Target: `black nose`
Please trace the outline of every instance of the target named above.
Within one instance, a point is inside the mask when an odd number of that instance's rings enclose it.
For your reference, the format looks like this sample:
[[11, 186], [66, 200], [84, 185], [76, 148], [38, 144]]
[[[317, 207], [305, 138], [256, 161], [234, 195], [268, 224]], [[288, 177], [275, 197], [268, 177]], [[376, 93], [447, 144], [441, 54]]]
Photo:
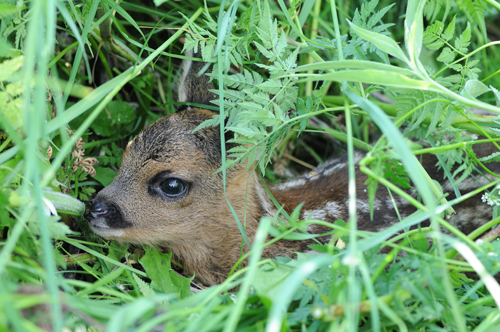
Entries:
[[90, 213], [94, 218], [108, 214], [108, 210], [106, 204], [102, 202], [97, 201], [92, 203], [91, 206]]
[[90, 220], [95, 218], [104, 217], [109, 214], [110, 209], [108, 208], [108, 204], [96, 198], [96, 199], [93, 200], [86, 203], [86, 207], [85, 211], [84, 218], [90, 221]]
[[130, 226], [131, 224], [125, 221], [121, 210], [115, 203], [102, 199], [98, 196], [91, 201], [87, 202], [84, 217], [91, 224], [95, 226], [111, 228], [122, 228]]

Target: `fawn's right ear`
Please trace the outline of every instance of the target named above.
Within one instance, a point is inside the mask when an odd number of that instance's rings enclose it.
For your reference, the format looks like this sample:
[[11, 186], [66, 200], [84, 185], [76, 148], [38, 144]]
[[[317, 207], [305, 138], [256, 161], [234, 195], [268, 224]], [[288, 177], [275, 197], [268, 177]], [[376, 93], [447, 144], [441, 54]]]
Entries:
[[[216, 95], [208, 90], [215, 88], [213, 84], [205, 73], [200, 74], [201, 71], [207, 63], [202, 61], [198, 61], [191, 59], [185, 59], [182, 64], [182, 74], [179, 81], [178, 90], [178, 98], [180, 102], [192, 103], [195, 104], [210, 105], [210, 101], [216, 99]], [[186, 52], [186, 55], [196, 58], [200, 58], [200, 52], [193, 55], [193, 51]], [[186, 105], [181, 108], [189, 108], [189, 105]]]

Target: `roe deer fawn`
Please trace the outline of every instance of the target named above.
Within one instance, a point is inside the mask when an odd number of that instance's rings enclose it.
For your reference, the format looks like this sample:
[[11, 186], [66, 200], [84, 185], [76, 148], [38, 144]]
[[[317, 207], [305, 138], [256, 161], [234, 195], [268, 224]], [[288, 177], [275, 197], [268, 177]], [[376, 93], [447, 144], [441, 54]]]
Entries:
[[[183, 264], [185, 273], [196, 275], [196, 279], [207, 286], [222, 282], [240, 256], [242, 236], [224, 197], [223, 178], [217, 171], [221, 166], [221, 138], [217, 127], [209, 127], [193, 132], [198, 125], [213, 116], [213, 112], [200, 108], [187, 109], [162, 118], [149, 126], [130, 142], [124, 151], [122, 165], [118, 175], [111, 184], [99, 192], [87, 208], [86, 217], [93, 231], [104, 238], [130, 243], [163, 247], [171, 249], [175, 259]], [[272, 194], [288, 214], [303, 201], [302, 218], [320, 219], [331, 222], [339, 219], [348, 220], [348, 178], [347, 157], [339, 157], [320, 165], [314, 176], [296, 178], [270, 188]], [[243, 165], [238, 165], [227, 169], [226, 191], [231, 204], [241, 221], [246, 216], [246, 234], [252, 242], [261, 216], [274, 216], [276, 211], [256, 172]], [[367, 178], [356, 166], [357, 210], [358, 226], [360, 230], [379, 231], [399, 221], [393, 202], [384, 187], [378, 189], [371, 219], [365, 182]], [[204, 63], [198, 62], [185, 62], [184, 74], [181, 79], [179, 95], [182, 101], [206, 104], [215, 97], [209, 90], [212, 86], [206, 76], [196, 77]], [[491, 208], [480, 201], [477, 196], [461, 203], [451, 221], [464, 232], [470, 232], [485, 221], [491, 219]], [[310, 242], [281, 240], [264, 249], [263, 257], [272, 258], [306, 250]], [[442, 182], [443, 174], [436, 167], [436, 157], [425, 155], [422, 163], [431, 177]], [[403, 199], [395, 197], [400, 217], [404, 218], [414, 212], [415, 208]], [[476, 182], [466, 180], [461, 183], [460, 190], [469, 191], [477, 187]], [[481, 149], [483, 154], [491, 154], [494, 150], [493, 144], [484, 144]], [[310, 232], [319, 234], [331, 229], [311, 225]], [[355, 155], [356, 163], [364, 156], [358, 151]], [[498, 163], [493, 168], [498, 173], [500, 168]], [[444, 185], [444, 189], [450, 191], [450, 185]]]

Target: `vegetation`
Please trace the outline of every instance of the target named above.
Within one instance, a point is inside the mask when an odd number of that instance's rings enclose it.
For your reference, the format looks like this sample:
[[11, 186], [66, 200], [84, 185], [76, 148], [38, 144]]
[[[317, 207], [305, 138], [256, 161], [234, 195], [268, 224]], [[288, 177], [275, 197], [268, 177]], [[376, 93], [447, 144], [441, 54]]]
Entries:
[[[488, 162], [500, 160], [500, 152], [478, 159], [471, 148], [479, 135], [489, 142], [500, 142], [500, 69], [499, 3], [492, 0], [329, 1], [297, 0], [186, 1], [90, 0], [46, 1], [0, 0], [0, 331], [78, 330], [83, 331], [210, 331], [215, 330], [326, 331], [497, 331], [500, 326], [500, 287], [492, 277], [500, 271], [500, 243], [495, 232], [475, 243], [475, 239], [500, 223], [500, 179], [488, 185], [482, 199], [494, 207], [491, 221], [469, 236], [452, 228], [438, 212], [460, 203], [465, 197], [447, 203], [435, 184], [428, 182], [415, 157], [425, 153], [439, 153], [442, 165], [456, 184], [469, 176], [475, 168], [487, 173]], [[288, 161], [300, 159], [302, 164], [317, 164], [335, 152], [330, 136], [345, 144], [352, 167], [354, 147], [368, 151], [359, 168], [370, 176], [369, 189], [372, 199], [377, 186], [386, 185], [395, 196], [402, 192], [385, 179], [404, 187], [415, 182], [421, 200], [412, 201], [420, 210], [382, 233], [357, 232], [355, 218], [330, 225], [335, 238], [347, 244], [342, 250], [333, 243], [313, 247], [324, 255], [299, 254], [296, 259], [278, 258], [273, 261], [259, 261], [267, 233], [284, 237], [318, 220], [299, 221], [295, 212], [289, 226], [273, 229], [270, 220], [263, 219], [246, 268], [236, 271], [225, 283], [194, 293], [189, 288], [191, 279], [179, 276], [171, 267], [171, 255], [152, 248], [129, 248], [93, 236], [82, 221], [83, 203], [112, 181], [120, 165], [122, 149], [147, 124], [177, 109], [175, 84], [184, 50], [200, 50], [205, 61], [214, 63], [210, 74], [217, 84], [219, 100], [212, 107], [221, 114], [205, 125], [219, 124], [236, 133], [235, 142], [243, 144], [229, 152], [224, 167], [248, 159], [270, 182], [305, 170], [302, 165]], [[409, 230], [410, 226], [430, 217], [432, 226]], [[473, 107], [491, 111], [492, 117], [476, 115], [468, 110]], [[442, 235], [439, 225], [449, 227], [456, 237]], [[423, 150], [423, 141], [432, 147]], [[382, 247], [389, 254], [378, 254]]]

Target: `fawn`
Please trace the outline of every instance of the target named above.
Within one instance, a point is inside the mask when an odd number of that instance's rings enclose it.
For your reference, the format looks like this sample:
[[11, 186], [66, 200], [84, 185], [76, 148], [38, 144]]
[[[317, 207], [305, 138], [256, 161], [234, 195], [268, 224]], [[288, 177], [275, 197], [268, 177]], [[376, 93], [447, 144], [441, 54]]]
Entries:
[[[119, 173], [112, 183], [101, 191], [88, 205], [85, 216], [94, 232], [105, 238], [134, 244], [155, 246], [171, 249], [175, 259], [183, 264], [185, 273], [195, 275], [195, 279], [205, 285], [221, 283], [240, 256], [242, 237], [224, 197], [222, 175], [216, 171], [221, 167], [221, 138], [217, 127], [209, 127], [193, 132], [199, 124], [213, 116], [213, 112], [200, 108], [187, 109], [162, 118], [145, 129], [127, 145]], [[319, 219], [332, 222], [338, 219], [348, 220], [347, 157], [339, 157], [319, 166], [313, 176], [296, 178], [270, 188], [272, 194], [288, 213], [304, 201], [301, 218]], [[241, 221], [246, 213], [246, 234], [251, 242], [254, 237], [259, 221], [264, 216], [274, 216], [276, 209], [267, 194], [256, 172], [242, 164], [227, 169], [226, 195]], [[357, 209], [358, 230], [379, 231], [399, 221], [393, 202], [384, 187], [378, 189], [371, 219], [365, 182], [367, 178], [356, 166]], [[215, 97], [209, 90], [212, 86], [205, 75], [197, 76], [204, 63], [185, 61], [179, 89], [180, 101], [208, 104]], [[451, 220], [462, 232], [469, 232], [491, 218], [492, 208], [481, 202], [477, 196], [461, 203]], [[308, 250], [307, 245], [311, 242], [281, 240], [264, 249], [263, 258], [273, 258]], [[435, 167], [436, 158], [426, 155], [422, 161], [431, 178], [442, 181], [444, 175]], [[403, 199], [394, 196], [401, 219], [414, 212], [415, 208]], [[470, 181], [463, 181], [459, 190], [469, 191], [479, 185]], [[318, 234], [331, 230], [314, 225], [307, 230]], [[485, 149], [484, 155], [494, 151], [491, 144]], [[355, 156], [356, 162], [364, 156], [358, 151]], [[500, 167], [495, 165], [497, 173]], [[452, 189], [444, 185], [445, 190]]]

